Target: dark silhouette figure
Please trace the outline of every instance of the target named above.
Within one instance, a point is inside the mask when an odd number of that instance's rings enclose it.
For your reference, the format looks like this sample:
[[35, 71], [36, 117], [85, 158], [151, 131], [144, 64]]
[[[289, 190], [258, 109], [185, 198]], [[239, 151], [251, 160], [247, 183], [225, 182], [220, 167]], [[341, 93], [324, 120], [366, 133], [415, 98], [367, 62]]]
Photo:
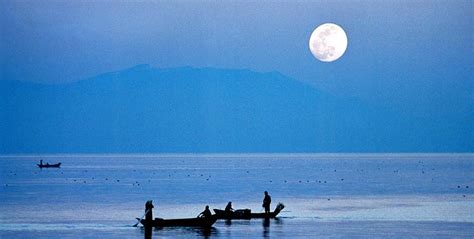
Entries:
[[205, 210], [198, 215], [198, 217], [203, 217], [207, 218], [212, 217], [212, 214], [210, 210], [209, 211], [209, 207], [210, 206], [206, 205]]
[[230, 213], [234, 211], [234, 209], [232, 207], [232, 202], [228, 202], [227, 206], [225, 207], [225, 211], [226, 213]]
[[264, 196], [262, 207], [264, 207], [265, 211], [265, 213], [270, 213], [270, 210], [271, 198], [267, 191], [264, 192], [265, 198]]
[[[152, 212], [154, 207], [152, 203], [152, 200], [150, 200], [145, 203], [145, 212], [144, 216], [146, 221], [141, 223], [144, 225], [145, 239], [151, 239], [152, 237], [152, 225], [151, 227], [153, 220], [153, 212]], [[133, 226], [137, 226], [140, 222], [143, 217], [143, 215], [141, 219], [137, 218], [139, 221], [139, 222]]]
[[153, 220], [153, 209], [154, 207], [152, 203], [152, 200], [150, 200], [146, 202], [145, 207], [145, 219], [147, 223], [147, 224], [151, 224], [151, 223]]

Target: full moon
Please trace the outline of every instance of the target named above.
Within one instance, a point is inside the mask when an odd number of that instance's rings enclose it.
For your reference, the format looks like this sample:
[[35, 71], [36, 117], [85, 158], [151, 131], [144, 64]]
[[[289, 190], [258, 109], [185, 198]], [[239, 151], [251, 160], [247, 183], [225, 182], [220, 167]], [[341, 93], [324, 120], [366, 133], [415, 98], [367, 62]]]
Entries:
[[319, 60], [325, 62], [330, 62], [334, 61], [338, 59], [343, 55], [346, 50], [348, 41], [346, 34], [343, 29], [339, 26], [335, 24], [331, 23], [326, 23], [317, 27], [312, 33], [309, 42], [309, 46], [310, 50], [314, 56]]

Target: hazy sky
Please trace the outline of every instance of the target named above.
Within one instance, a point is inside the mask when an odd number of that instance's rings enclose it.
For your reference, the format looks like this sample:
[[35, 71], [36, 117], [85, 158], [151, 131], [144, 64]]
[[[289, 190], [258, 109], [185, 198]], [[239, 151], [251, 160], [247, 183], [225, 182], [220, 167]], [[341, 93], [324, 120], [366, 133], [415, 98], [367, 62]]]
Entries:
[[[42, 82], [66, 82], [87, 78], [101, 73], [119, 70], [144, 63], [160, 68], [182, 66], [232, 68], [245, 68], [257, 71], [277, 71], [336, 95], [354, 97], [369, 101], [382, 102], [392, 106], [413, 104], [428, 110], [443, 107], [464, 107], [474, 101], [473, 88], [472, 1], [288, 1], [275, 2], [265, 1], [118, 1], [7, 1], [0, 1], [1, 39], [1, 79], [20, 80]], [[334, 22], [343, 27], [348, 35], [349, 45], [345, 55], [335, 63], [325, 63], [315, 60], [308, 48], [308, 40], [315, 27], [326, 22]]]

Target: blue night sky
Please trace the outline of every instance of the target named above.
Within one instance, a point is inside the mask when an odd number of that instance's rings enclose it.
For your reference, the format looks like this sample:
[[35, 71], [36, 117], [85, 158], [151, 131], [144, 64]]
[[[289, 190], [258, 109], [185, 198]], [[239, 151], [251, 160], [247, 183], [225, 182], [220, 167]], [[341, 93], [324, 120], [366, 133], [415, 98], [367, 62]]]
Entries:
[[[196, 68], [206, 67], [230, 69], [247, 69], [257, 72], [277, 72], [337, 97], [356, 99], [380, 107], [411, 113], [419, 117], [433, 117], [440, 121], [455, 118], [471, 131], [466, 139], [472, 138], [474, 92], [472, 67], [473, 63], [473, 1], [467, 1], [282, 1], [145, 1], [141, 2], [91, 1], [0, 1], [0, 30], [1, 80], [15, 80], [46, 83], [72, 82], [93, 77], [102, 73], [118, 71], [140, 64], [149, 64], [157, 68], [192, 66]], [[339, 25], [346, 31], [348, 38], [348, 49], [341, 59], [331, 63], [323, 63], [314, 58], [308, 48], [308, 41], [313, 29], [324, 22], [332, 22]]]

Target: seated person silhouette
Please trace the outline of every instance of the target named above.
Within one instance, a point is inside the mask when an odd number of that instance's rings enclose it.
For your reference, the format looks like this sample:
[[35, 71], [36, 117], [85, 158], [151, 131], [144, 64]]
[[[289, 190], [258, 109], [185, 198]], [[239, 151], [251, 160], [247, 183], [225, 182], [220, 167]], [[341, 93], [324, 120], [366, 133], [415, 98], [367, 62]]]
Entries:
[[225, 208], [225, 212], [227, 213], [231, 213], [235, 210], [232, 208], [232, 202], [228, 202], [227, 206]]
[[209, 211], [209, 207], [210, 206], [206, 205], [205, 210], [198, 215], [198, 217], [202, 217], [207, 218], [212, 217], [212, 214], [210, 210]]

